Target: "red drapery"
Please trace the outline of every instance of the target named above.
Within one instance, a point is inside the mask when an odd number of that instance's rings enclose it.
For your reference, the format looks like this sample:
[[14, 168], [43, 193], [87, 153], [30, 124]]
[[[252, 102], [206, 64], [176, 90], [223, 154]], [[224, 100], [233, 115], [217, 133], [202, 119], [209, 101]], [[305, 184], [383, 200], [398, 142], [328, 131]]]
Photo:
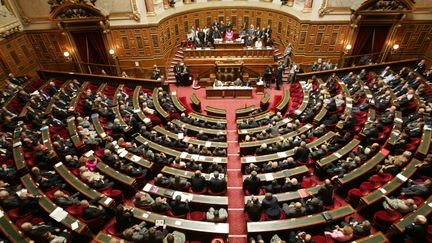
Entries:
[[372, 53], [377, 53], [381, 52], [383, 46], [384, 46], [390, 27], [391, 26], [363, 26], [360, 27], [352, 53], [352, 55], [360, 55]]
[[[106, 48], [100, 32], [88, 32], [84, 33], [78, 32], [73, 32], [72, 34], [80, 56], [82, 61], [85, 63], [98, 64], [102, 64], [109, 65], [109, 61]], [[103, 67], [92, 66], [93, 73], [100, 71]], [[106, 68], [106, 73], [110, 72], [109, 68]]]

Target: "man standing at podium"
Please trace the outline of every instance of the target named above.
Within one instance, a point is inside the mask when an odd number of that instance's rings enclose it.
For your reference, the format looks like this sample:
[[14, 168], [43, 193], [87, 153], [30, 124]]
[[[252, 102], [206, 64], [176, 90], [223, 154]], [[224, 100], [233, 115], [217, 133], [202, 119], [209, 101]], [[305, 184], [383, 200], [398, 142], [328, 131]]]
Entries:
[[267, 65], [266, 69], [265, 67], [264, 78], [265, 85], [267, 88], [271, 88], [271, 84], [272, 72], [272, 67], [269, 65]]

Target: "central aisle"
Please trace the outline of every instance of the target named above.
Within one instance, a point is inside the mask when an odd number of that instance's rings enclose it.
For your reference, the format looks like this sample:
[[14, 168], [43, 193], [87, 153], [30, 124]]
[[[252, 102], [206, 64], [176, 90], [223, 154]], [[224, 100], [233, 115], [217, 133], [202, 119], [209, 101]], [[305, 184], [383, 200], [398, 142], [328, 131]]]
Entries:
[[241, 162], [239, 152], [238, 136], [236, 123], [235, 110], [233, 109], [227, 109], [227, 137], [228, 147], [227, 152], [228, 156], [227, 173], [228, 180], [227, 184], [228, 206], [229, 238], [229, 242], [247, 242], [247, 229], [243, 214], [244, 205], [243, 201], [244, 196], [242, 188], [242, 182]]

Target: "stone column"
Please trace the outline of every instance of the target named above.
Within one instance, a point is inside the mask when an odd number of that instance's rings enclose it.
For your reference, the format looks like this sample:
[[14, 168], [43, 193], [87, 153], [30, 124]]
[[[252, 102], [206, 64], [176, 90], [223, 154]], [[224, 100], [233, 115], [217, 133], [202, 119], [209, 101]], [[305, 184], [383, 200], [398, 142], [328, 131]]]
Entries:
[[313, 0], [305, 0], [304, 4], [304, 8], [303, 8], [302, 12], [311, 12], [312, 10]]
[[287, 2], [287, 6], [292, 7], [293, 7], [294, 4], [294, 0], [288, 0]]
[[145, 4], [147, 13], [147, 16], [154, 16], [156, 15], [154, 5], [153, 0], [145, 0]]

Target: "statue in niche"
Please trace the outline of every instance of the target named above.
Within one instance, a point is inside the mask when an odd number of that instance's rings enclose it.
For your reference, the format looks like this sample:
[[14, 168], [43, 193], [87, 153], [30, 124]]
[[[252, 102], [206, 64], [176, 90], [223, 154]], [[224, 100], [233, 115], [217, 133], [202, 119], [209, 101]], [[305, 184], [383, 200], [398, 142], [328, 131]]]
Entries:
[[83, 3], [88, 5], [92, 4], [91, 5], [95, 6], [95, 4], [97, 0], [48, 0], [48, 4], [50, 5], [52, 11], [58, 7], [64, 4], [74, 4]]
[[405, 10], [408, 8], [403, 3], [397, 0], [380, 0], [373, 4], [367, 8], [367, 10], [380, 11], [384, 11], [401, 10]]

